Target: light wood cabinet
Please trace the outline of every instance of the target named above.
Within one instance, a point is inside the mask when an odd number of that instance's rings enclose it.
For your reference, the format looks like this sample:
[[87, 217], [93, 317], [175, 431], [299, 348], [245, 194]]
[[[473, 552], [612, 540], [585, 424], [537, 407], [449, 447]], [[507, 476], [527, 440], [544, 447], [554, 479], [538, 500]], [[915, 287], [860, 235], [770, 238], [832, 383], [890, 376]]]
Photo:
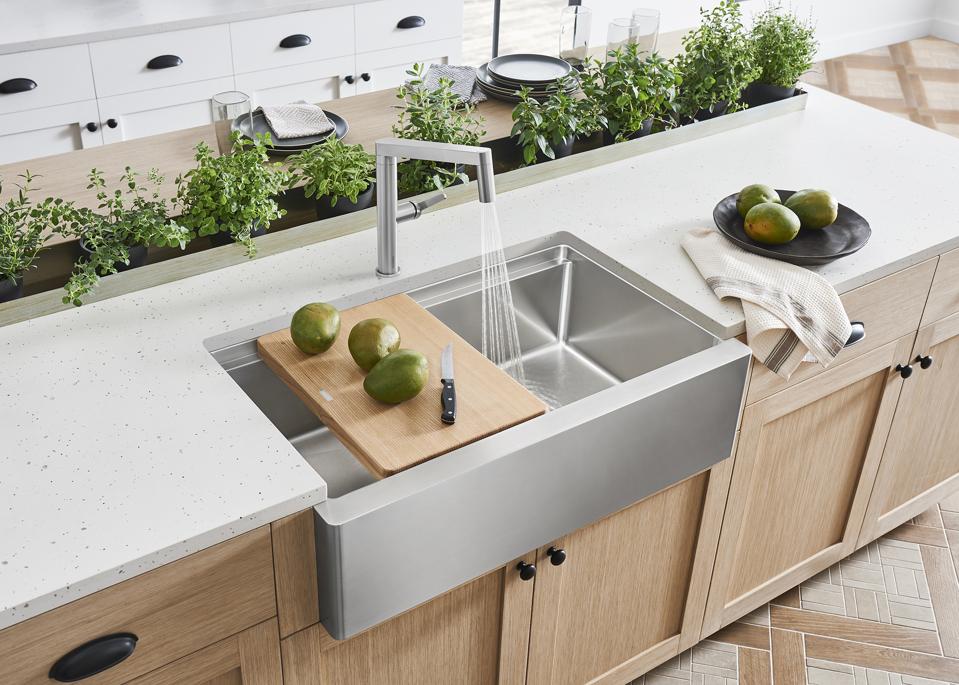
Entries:
[[959, 313], [920, 329], [909, 360], [913, 372], [904, 383], [860, 536], [860, 544], [864, 544], [919, 514], [959, 488]]
[[703, 630], [704, 637], [825, 568], [855, 550], [868, 501], [903, 382], [895, 367], [908, 361], [915, 335], [908, 335], [749, 406], [745, 410]]
[[212, 645], [134, 680], [129, 685], [282, 685], [283, 679], [280, 656], [277, 622], [272, 619]]

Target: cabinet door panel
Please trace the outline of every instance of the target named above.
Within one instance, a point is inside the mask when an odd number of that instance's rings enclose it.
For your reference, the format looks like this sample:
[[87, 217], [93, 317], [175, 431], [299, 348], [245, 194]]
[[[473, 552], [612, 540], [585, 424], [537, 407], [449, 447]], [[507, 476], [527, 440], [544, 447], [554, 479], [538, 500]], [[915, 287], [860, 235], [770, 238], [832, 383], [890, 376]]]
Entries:
[[427, 67], [431, 64], [456, 64], [460, 59], [461, 45], [459, 39], [429, 42], [411, 46], [358, 54], [356, 58], [357, 94], [398, 87], [410, 78], [406, 72], [416, 63], [421, 63]]
[[912, 342], [911, 334], [746, 408], [704, 626], [704, 636], [725, 625], [853, 551], [903, 380], [891, 368], [907, 359]]
[[[959, 363], [959, 315], [955, 315], [919, 330], [912, 356], [914, 373], [904, 384], [893, 424], [886, 446], [859, 543], [864, 544], [915, 516], [959, 487]], [[927, 369], [922, 369], [916, 358], [930, 356], [933, 364]]]
[[254, 107], [279, 105], [303, 100], [312, 103], [323, 102], [354, 94], [354, 86], [347, 84], [345, 77], [353, 71], [354, 63], [353, 56], [236, 75], [236, 88], [250, 95]]
[[[103, 144], [96, 100], [89, 100], [81, 102], [4, 115], [0, 115], [0, 164], [64, 153]], [[96, 125], [96, 130], [90, 131], [85, 127], [89, 123]]]

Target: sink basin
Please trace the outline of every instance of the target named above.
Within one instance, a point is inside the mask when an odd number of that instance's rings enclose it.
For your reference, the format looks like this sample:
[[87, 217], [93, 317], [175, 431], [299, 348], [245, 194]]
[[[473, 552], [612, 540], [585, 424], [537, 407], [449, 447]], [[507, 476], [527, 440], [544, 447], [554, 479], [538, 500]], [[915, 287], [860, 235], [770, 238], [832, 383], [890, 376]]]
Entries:
[[[256, 355], [255, 337], [288, 325], [289, 315], [207, 341], [208, 349], [255, 404], [327, 482], [329, 499], [315, 507], [321, 621], [335, 639], [344, 639], [703, 470], [730, 456], [751, 354], [738, 340], [721, 341], [663, 304], [644, 280], [569, 233], [561, 233], [506, 250], [528, 387], [551, 407], [549, 413], [382, 480], [375, 479]], [[481, 348], [479, 260], [474, 260], [390, 285], [395, 291], [376, 290], [377, 298], [404, 291], [477, 348]], [[342, 309], [374, 299], [370, 292], [334, 303]]]

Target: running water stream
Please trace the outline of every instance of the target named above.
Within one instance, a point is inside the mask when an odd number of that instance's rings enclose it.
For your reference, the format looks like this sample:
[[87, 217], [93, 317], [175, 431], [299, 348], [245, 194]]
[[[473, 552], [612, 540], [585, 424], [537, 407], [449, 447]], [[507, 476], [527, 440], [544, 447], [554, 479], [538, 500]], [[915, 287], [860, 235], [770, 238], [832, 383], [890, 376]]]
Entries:
[[485, 356], [524, 386], [526, 381], [512, 296], [496, 207], [494, 203], [481, 203], [481, 258], [482, 312], [481, 316], [482, 352]]

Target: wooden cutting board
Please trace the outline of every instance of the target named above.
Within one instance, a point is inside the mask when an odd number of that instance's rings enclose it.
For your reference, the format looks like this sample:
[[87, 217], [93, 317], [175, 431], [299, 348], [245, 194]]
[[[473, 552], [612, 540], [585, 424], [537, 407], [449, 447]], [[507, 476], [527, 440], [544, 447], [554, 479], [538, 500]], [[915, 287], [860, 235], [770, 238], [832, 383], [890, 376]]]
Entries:
[[[547, 410], [543, 403], [435, 317], [406, 295], [398, 295], [341, 311], [341, 331], [333, 346], [327, 352], [317, 355], [305, 355], [293, 344], [288, 328], [258, 338], [260, 357], [307, 405], [375, 476], [385, 477], [542, 414]], [[417, 397], [398, 405], [382, 404], [368, 396], [361, 386], [366, 375], [353, 361], [348, 348], [348, 332], [362, 319], [382, 317], [394, 323], [401, 335], [401, 347], [417, 350], [427, 356], [429, 367], [429, 383]], [[441, 423], [440, 353], [448, 343], [452, 343], [457, 401], [457, 418], [454, 425]]]

